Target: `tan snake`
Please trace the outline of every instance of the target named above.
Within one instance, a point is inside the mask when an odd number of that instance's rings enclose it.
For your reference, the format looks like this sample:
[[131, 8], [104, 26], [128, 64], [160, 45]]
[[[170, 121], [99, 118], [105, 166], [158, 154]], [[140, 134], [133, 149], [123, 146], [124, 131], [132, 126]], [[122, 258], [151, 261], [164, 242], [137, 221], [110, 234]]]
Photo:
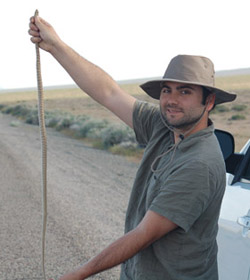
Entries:
[[[43, 276], [44, 280], [46, 280], [45, 267], [45, 241], [47, 221], [47, 140], [45, 123], [44, 110], [44, 96], [42, 80], [41, 73], [41, 69], [40, 56], [39, 45], [37, 42], [36, 47], [36, 68], [37, 76], [38, 98], [38, 108], [39, 126], [40, 130], [41, 148], [41, 163], [42, 171], [41, 169], [42, 174], [41, 178], [42, 192], [42, 213], [43, 211], [42, 220], [42, 264]], [[38, 9], [35, 12], [35, 17], [38, 16]]]

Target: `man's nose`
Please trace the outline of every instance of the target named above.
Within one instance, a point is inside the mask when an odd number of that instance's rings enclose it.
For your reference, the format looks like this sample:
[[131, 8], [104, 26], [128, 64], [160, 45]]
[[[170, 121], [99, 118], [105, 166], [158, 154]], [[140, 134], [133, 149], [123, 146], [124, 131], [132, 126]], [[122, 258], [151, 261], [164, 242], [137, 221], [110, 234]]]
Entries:
[[167, 102], [167, 104], [171, 105], [175, 105], [179, 103], [178, 102], [179, 98], [178, 93], [174, 92], [171, 92], [171, 93], [167, 95], [165, 102]]

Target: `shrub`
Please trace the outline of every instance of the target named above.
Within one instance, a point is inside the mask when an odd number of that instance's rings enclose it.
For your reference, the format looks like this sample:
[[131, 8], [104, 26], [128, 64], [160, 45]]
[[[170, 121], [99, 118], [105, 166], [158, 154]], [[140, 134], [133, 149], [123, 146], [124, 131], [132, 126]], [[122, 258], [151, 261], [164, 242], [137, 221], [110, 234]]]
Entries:
[[2, 104], [0, 104], [0, 111], [3, 111], [1, 110], [7, 106], [3, 104]]
[[223, 105], [218, 105], [210, 112], [213, 113], [222, 113], [230, 111], [230, 110], [227, 106]]
[[23, 118], [24, 120], [27, 116], [28, 115], [29, 115], [31, 109], [28, 107], [24, 105], [18, 105], [14, 107], [13, 108], [11, 114], [14, 116]]
[[19, 105], [17, 105], [13, 107], [12, 106], [12, 110], [11, 114], [15, 116], [21, 116], [22, 114], [22, 112], [23, 106]]
[[36, 109], [32, 110], [31, 110], [26, 117], [25, 122], [29, 124], [38, 125], [39, 125], [38, 110]]
[[12, 107], [10, 106], [5, 106], [2, 110], [3, 113], [6, 114], [11, 114], [12, 112]]
[[49, 117], [45, 117], [46, 128], [47, 127], [52, 127], [52, 128], [56, 127], [60, 120], [59, 117], [53, 116], [55, 117], [51, 116]]
[[20, 122], [18, 121], [11, 121], [10, 126], [12, 127], [16, 127], [20, 126]]
[[237, 114], [239, 115], [234, 115], [228, 120], [244, 120], [247, 118], [243, 115], [241, 115]]
[[102, 130], [101, 137], [105, 148], [108, 148], [117, 144], [121, 144], [119, 143], [124, 142], [130, 141], [135, 142], [134, 133], [133, 135], [132, 129], [131, 129], [128, 127], [120, 125], [121, 126], [115, 125], [110, 126], [105, 129]]
[[234, 105], [232, 106], [232, 110], [237, 111], [242, 111], [246, 109], [247, 107], [247, 105], [243, 105], [237, 104], [239, 105]]
[[[133, 130], [128, 127], [124, 125], [115, 125], [110, 123], [106, 120], [100, 120], [92, 119], [88, 116], [81, 115], [79, 116], [75, 116], [68, 113], [63, 113], [59, 111], [45, 111], [45, 122], [47, 127], [53, 127], [59, 130], [67, 128], [70, 130], [72, 136], [76, 136], [93, 140], [95, 147], [107, 149], [113, 147], [115, 153], [120, 153], [124, 154], [132, 153], [138, 149]], [[39, 125], [38, 109], [33, 109], [27, 106], [18, 104], [20, 105], [12, 106], [1, 105], [0, 110], [4, 113], [13, 115], [22, 118], [26, 123], [34, 125]], [[17, 125], [14, 121], [12, 125], [13, 126]]]
[[59, 117], [59, 120], [55, 127], [57, 131], [58, 130], [59, 131], [70, 127], [74, 122], [74, 117], [70, 115], [66, 116], [62, 116], [60, 119]]
[[101, 120], [90, 119], [83, 121], [80, 124], [80, 128], [78, 132], [78, 136], [81, 137], [86, 137], [94, 139], [100, 138], [102, 129], [106, 128], [108, 124], [109, 123], [105, 120]]
[[16, 117], [17, 117], [21, 118], [25, 120], [28, 115], [30, 114], [31, 110], [31, 108], [24, 105], [19, 105], [21, 104], [14, 106], [10, 106], [2, 105], [1, 107], [1, 111], [6, 114], [10, 114]]

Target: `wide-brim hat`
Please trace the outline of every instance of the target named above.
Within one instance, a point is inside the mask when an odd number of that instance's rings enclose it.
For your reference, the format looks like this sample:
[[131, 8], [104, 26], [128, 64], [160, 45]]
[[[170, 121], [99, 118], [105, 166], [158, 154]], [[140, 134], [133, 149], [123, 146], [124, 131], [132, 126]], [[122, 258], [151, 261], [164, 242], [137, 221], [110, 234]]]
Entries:
[[205, 87], [213, 93], [215, 93], [215, 104], [219, 104], [232, 101], [236, 99], [236, 94], [220, 89], [215, 87], [215, 77], [214, 66], [211, 60], [205, 57], [200, 56], [184, 55], [178, 55], [171, 60], [168, 66], [162, 79], [155, 80], [149, 81], [145, 83], [140, 86], [148, 95], [155, 99], [159, 99], [162, 87], [162, 83], [167, 81], [172, 82], [177, 82], [181, 83], [197, 85]]

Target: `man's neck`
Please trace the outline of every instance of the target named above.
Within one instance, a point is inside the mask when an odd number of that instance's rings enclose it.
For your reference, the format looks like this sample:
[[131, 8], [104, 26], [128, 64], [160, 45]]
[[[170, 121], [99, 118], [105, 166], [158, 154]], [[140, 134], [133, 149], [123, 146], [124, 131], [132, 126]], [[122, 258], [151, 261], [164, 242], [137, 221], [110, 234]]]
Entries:
[[175, 143], [176, 143], [183, 140], [185, 138], [186, 138], [191, 135], [195, 133], [208, 127], [212, 123], [211, 120], [208, 119], [208, 116], [203, 116], [199, 123], [190, 128], [188, 128], [184, 130], [174, 130], [174, 139]]

